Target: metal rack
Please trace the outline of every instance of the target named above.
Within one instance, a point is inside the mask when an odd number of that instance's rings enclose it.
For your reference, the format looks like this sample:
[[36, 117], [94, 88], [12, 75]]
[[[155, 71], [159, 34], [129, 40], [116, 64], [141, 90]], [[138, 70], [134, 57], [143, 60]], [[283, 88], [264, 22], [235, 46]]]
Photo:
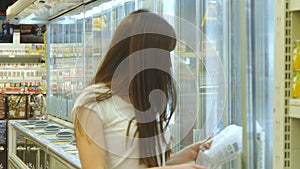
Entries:
[[282, 169], [295, 169], [299, 168], [300, 160], [300, 146], [299, 142], [300, 134], [299, 132], [300, 128], [300, 115], [299, 111], [300, 105], [300, 100], [292, 97], [293, 88], [293, 77], [294, 71], [292, 67], [294, 41], [300, 38], [299, 34], [300, 14], [300, 5], [299, 1], [293, 0], [286, 0], [284, 1], [279, 1], [275, 3], [275, 37], [276, 41], [275, 46], [275, 66], [274, 87], [274, 139], [274, 153], [273, 166]]

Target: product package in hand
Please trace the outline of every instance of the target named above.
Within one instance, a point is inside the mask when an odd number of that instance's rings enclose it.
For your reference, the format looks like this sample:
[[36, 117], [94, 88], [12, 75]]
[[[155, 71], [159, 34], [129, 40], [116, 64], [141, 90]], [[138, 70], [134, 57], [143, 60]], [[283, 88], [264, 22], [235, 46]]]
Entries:
[[220, 133], [213, 137], [200, 147], [200, 149], [196, 162], [197, 164], [208, 167], [211, 169], [214, 169], [221, 165], [226, 163], [236, 158], [242, 151], [242, 127], [235, 125], [230, 125], [220, 132]]

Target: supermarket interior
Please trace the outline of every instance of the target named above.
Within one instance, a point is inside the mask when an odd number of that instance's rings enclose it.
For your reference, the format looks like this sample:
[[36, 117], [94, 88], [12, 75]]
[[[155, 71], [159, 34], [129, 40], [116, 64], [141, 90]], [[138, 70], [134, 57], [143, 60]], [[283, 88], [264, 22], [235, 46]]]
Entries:
[[[124, 18], [136, 10], [145, 9], [164, 18], [175, 30], [177, 43], [174, 50], [170, 52], [172, 64], [171, 76], [175, 81], [177, 89], [177, 104], [173, 114], [167, 124], [172, 143], [169, 146], [172, 151], [171, 155], [180, 152], [190, 145], [211, 136], [210, 148], [204, 150], [199, 147], [197, 159], [188, 163], [220, 169], [299, 169], [300, 161], [300, 35], [300, 2], [295, 0], [135, 0], [0, 0], [0, 72], [0, 169], [78, 169], [83, 168], [79, 150], [77, 145], [72, 112], [76, 100], [81, 91], [90, 85], [109, 48], [114, 33]], [[123, 168], [115, 164], [115, 168]]]

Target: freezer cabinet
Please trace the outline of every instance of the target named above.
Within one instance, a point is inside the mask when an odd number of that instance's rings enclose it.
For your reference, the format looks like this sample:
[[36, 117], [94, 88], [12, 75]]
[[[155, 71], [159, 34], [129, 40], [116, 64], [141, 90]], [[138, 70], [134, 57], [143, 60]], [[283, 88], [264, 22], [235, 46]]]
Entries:
[[[73, 136], [68, 140], [60, 140], [56, 137], [55, 133], [51, 133], [47, 131], [45, 131], [45, 127], [41, 126], [36, 126], [27, 120], [10, 120], [8, 123], [8, 164], [8, 169], [20, 169], [18, 168], [27, 169], [37, 168], [42, 169], [80, 169], [81, 167], [77, 149], [74, 143]], [[71, 129], [67, 129], [63, 126], [59, 126], [60, 130], [73, 130]], [[54, 122], [46, 121], [47, 125]]]

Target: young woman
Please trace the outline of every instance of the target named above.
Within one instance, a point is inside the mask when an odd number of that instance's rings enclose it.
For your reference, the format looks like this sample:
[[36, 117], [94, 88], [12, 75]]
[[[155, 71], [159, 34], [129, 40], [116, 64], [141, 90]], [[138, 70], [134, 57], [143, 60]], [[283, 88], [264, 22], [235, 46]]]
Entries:
[[114, 35], [108, 51], [105, 56], [93, 79], [91, 84], [81, 92], [76, 101], [73, 109], [72, 114], [75, 125], [75, 130], [76, 140], [82, 166], [83, 169], [129, 169], [152, 168], [189, 169], [204, 169], [205, 167], [187, 163], [196, 159], [200, 146], [204, 141], [187, 147], [174, 155], [170, 155], [170, 139], [168, 129], [169, 121], [172, 116], [176, 106], [176, 92], [171, 70], [172, 66], [170, 52], [175, 48], [176, 42], [175, 32], [171, 25], [159, 16], [146, 10], [138, 10], [125, 17], [118, 27]]

